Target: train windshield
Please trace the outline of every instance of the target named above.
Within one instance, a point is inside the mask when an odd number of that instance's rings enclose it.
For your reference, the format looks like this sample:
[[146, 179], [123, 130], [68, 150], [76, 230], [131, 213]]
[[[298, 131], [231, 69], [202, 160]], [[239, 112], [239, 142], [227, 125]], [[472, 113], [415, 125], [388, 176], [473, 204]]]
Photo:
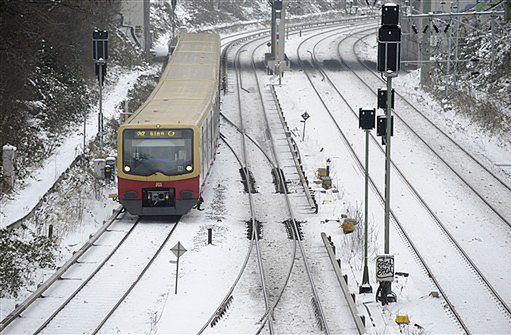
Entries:
[[149, 176], [159, 172], [168, 176], [172, 176], [190, 173], [193, 171], [193, 129], [126, 129], [123, 133], [123, 169], [125, 173], [141, 176]]

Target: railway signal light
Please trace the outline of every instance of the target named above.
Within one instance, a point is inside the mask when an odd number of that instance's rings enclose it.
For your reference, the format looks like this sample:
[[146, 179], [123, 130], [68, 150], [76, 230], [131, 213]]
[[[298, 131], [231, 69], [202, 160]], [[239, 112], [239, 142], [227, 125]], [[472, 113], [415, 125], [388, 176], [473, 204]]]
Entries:
[[400, 67], [400, 53], [401, 29], [399, 25], [399, 5], [393, 4], [385, 4], [382, 8], [382, 24], [378, 31], [378, 62], [377, 66], [379, 72], [388, 72], [386, 71], [398, 72]]
[[359, 128], [366, 130], [370, 130], [375, 128], [375, 120], [376, 110], [374, 109], [366, 109], [360, 108], [359, 111]]
[[[379, 88], [378, 87], [377, 96], [377, 108], [385, 110], [387, 107], [387, 90]], [[395, 93], [394, 89], [392, 89], [391, 100], [391, 108], [394, 109], [394, 97]]]
[[[385, 145], [386, 143], [387, 124], [385, 115], [382, 115], [377, 117], [377, 135], [382, 137], [382, 145]], [[393, 121], [394, 119], [393, 115], [391, 118], [391, 123], [390, 128], [391, 126], [391, 132], [390, 137], [394, 135], [393, 129], [395, 128], [393, 127], [394, 123]]]
[[381, 26], [391, 26], [398, 25], [399, 23], [399, 5], [389, 3], [382, 6]]

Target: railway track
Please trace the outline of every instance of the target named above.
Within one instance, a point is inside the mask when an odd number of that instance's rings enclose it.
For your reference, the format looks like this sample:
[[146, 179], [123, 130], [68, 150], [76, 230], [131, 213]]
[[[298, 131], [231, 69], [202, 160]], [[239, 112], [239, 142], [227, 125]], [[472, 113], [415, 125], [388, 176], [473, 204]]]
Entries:
[[[38, 298], [27, 304], [23, 311], [17, 311], [11, 321], [2, 325], [2, 331], [6, 333], [30, 333], [34, 334], [63, 332], [72, 333], [97, 333], [135, 286], [159, 254], [179, 223], [163, 225], [159, 222], [149, 223], [127, 215], [110, 225], [108, 230], [104, 230], [72, 264], [65, 266], [57, 281], [45, 284]], [[168, 230], [167, 234], [161, 234], [164, 228]], [[119, 283], [119, 278], [125, 279]]]
[[[252, 151], [247, 149], [246, 137], [254, 144], [255, 149], [267, 163], [263, 168], [267, 173], [270, 169], [281, 170], [279, 159], [279, 154], [276, 143], [272, 135], [274, 131], [268, 119], [268, 112], [264, 102], [265, 100], [259, 81], [255, 59], [255, 51], [264, 46], [266, 41], [253, 48], [248, 66], [254, 76], [251, 84], [247, 79], [241, 80], [240, 55], [245, 52], [244, 48], [249, 44], [258, 41], [256, 37], [255, 41], [251, 41], [239, 47], [235, 58], [234, 65], [236, 73], [237, 95], [239, 118], [239, 126], [223, 114], [223, 118], [239, 132], [243, 138], [242, 150], [245, 154], [250, 151], [250, 157], [256, 158]], [[276, 294], [276, 298], [271, 306], [266, 306], [266, 311], [261, 320], [262, 321], [257, 333], [261, 332], [267, 323], [273, 323], [273, 327], [281, 326], [282, 323], [278, 316], [274, 318], [277, 307], [290, 283], [290, 279], [294, 268], [296, 272], [295, 262], [297, 249], [299, 249], [303, 264], [303, 271], [307, 273], [307, 277], [312, 293], [312, 304], [320, 329], [328, 334], [329, 330], [327, 322], [311, 272], [306, 253], [302, 243], [297, 220], [294, 216], [292, 202], [287, 191], [286, 182], [282, 174], [277, 174], [278, 183], [283, 191], [283, 199], [290, 218], [289, 222], [293, 237], [293, 246], [289, 268], [286, 274], [279, 276], [285, 280]], [[262, 119], [260, 114], [254, 114], [247, 124], [252, 128], [250, 136], [244, 125], [244, 118], [241, 108], [243, 100], [241, 94], [249, 95], [254, 93], [254, 87], [258, 97]], [[232, 299], [233, 292], [247, 266], [248, 258], [251, 252], [250, 247], [245, 261], [235, 281], [220, 304], [203, 327], [199, 330], [199, 334], [218, 320], [217, 316], [223, 312]], [[229, 144], [223, 135], [223, 140], [236, 157], [241, 169], [251, 165], [239, 158], [233, 146]], [[251, 202], [251, 212], [253, 213], [253, 205], [259, 202], [257, 198]], [[233, 45], [229, 44], [224, 50], [224, 54]], [[279, 126], [282, 132], [282, 125], [277, 115]], [[257, 120], [264, 120], [264, 126]], [[260, 141], [254, 139], [259, 134]], [[248, 69], [246, 63], [242, 70]], [[250, 185], [246, 185], [246, 189], [250, 189]], [[269, 142], [264, 140], [269, 138]]]
[[[297, 217], [296, 218], [283, 173], [276, 174], [281, 191], [283, 193], [289, 217], [288, 221], [293, 233], [294, 249], [290, 270], [286, 278], [286, 280], [274, 305], [266, 314], [266, 319], [270, 319], [284, 292], [285, 288], [289, 285], [289, 281], [296, 257], [296, 247], [298, 246], [312, 294], [312, 305], [317, 317], [319, 328], [327, 334], [331, 333], [330, 332], [327, 321], [310, 267], [307, 254], [302, 243]], [[252, 71], [256, 84], [261, 109], [264, 121], [266, 134], [269, 138], [269, 145], [273, 158], [273, 164], [277, 171], [284, 171], [279, 159], [283, 154], [282, 150], [278, 150], [277, 144], [273, 134], [276, 133], [276, 129], [270, 125], [268, 111], [265, 105], [265, 100], [274, 100], [270, 90], [266, 87], [265, 92], [270, 96], [265, 99], [257, 71], [255, 59], [255, 51], [265, 45], [263, 43], [252, 49], [250, 60]], [[283, 133], [283, 125], [280, 123], [280, 132]], [[281, 119], [275, 114], [280, 122]], [[290, 151], [286, 146], [286, 151]]]
[[[503, 214], [506, 210], [505, 203], [498, 201], [504, 197], [495, 198], [496, 194], [505, 194], [511, 198], [511, 187], [508, 183], [489, 168], [479, 159], [472, 154], [436, 124], [426, 115], [400, 93], [396, 90], [395, 94], [398, 99], [395, 100], [398, 105], [401, 101], [408, 108], [412, 110], [431, 127], [435, 132], [434, 134], [446, 139], [454, 148], [451, 152], [451, 156], [442, 156], [438, 149], [433, 149], [432, 145], [425, 143], [456, 175], [465, 184], [489, 207], [501, 218], [504, 223], [511, 227], [509, 219], [510, 212]], [[370, 73], [373, 78], [382, 84], [383, 80], [377, 74], [377, 73], [361, 60], [355, 49], [360, 42], [372, 34], [366, 34], [358, 39], [352, 46], [352, 52], [356, 57], [357, 63], [365, 69], [365, 73]], [[405, 121], [403, 116], [396, 114], [398, 119], [412, 132], [418, 137], [422, 139], [423, 137], [418, 134], [417, 127], [412, 127], [410, 122]], [[476, 166], [469, 168], [464, 165], [459, 165], [454, 162], [447, 162], [452, 157], [464, 157], [459, 161], [468, 162], [473, 162]], [[370, 87], [368, 80], [364, 80], [355, 70], [347, 66], [360, 80], [365, 86]], [[495, 204], [501, 204], [502, 208], [497, 209]], [[482, 179], [475, 178], [474, 175], [480, 176], [483, 175]]]
[[[240, 121], [240, 126], [239, 131], [241, 135], [241, 158], [222, 134], [221, 138], [231, 151], [238, 162], [245, 186], [246, 193], [249, 201], [249, 210], [250, 218], [249, 222], [251, 229], [250, 242], [244, 262], [240, 269], [238, 275], [224, 298], [207, 321], [197, 333], [202, 334], [208, 327], [214, 327], [220, 319], [232, 300], [232, 295], [246, 269], [253, 250], [255, 249], [261, 288], [266, 311], [270, 304], [268, 295], [261, 251], [260, 238], [260, 223], [256, 218], [256, 211], [253, 193], [256, 193], [251, 182], [251, 165], [248, 158], [245, 131], [243, 125], [243, 117], [241, 97], [241, 79], [238, 70], [239, 57], [242, 47], [236, 51], [234, 59], [236, 78], [236, 84], [238, 88], [236, 91], [236, 100]], [[268, 324], [268, 329], [270, 334], [274, 334], [272, 319]], [[228, 48], [224, 49], [226, 53]], [[225, 59], [225, 53], [223, 57]]]
[[[498, 307], [496, 311], [500, 308], [505, 314], [504, 323], [506, 318], [509, 319], [509, 310], [506, 304], [471, 260], [452, 237], [438, 218], [420, 195], [396, 166], [393, 165], [394, 169], [398, 172], [399, 176], [406, 184], [416, 198], [427, 211], [427, 215], [431, 217], [446, 236], [450, 243], [456, 247], [455, 251], [460, 257], [460, 262], [467, 265], [469, 269], [476, 276], [475, 281], [480, 281], [491, 296], [490, 303], [493, 301]], [[465, 332], [470, 333], [469, 329], [457, 311], [454, 305], [446, 295], [445, 291], [430, 269], [426, 264], [424, 257], [420, 255], [418, 249], [412, 240], [406, 232], [402, 224], [392, 212], [393, 221], [406, 239], [411, 248], [415, 253], [428, 274], [442, 293], [452, 312], [461, 327]], [[322, 97], [312, 79], [300, 56], [300, 49], [306, 41], [303, 41], [298, 48], [299, 61], [310, 83], [313, 87], [321, 101], [341, 135], [346, 145], [351, 151], [352, 156], [356, 159], [358, 168], [363, 171], [363, 167], [360, 160], [347, 137], [339, 126], [337, 119], [334, 114], [328, 106], [326, 101]], [[317, 42], [314, 46], [312, 55], [313, 61], [313, 68], [319, 72], [334, 89], [339, 96], [350, 110], [352, 115], [357, 118], [356, 112], [337, 88], [326, 72], [317, 66], [317, 59], [315, 55], [316, 47], [323, 41], [334, 36], [330, 35]], [[371, 178], [372, 187], [373, 191], [377, 192], [381, 201], [383, 201], [381, 194]], [[373, 138], [373, 143], [383, 152], [380, 147], [375, 138]], [[486, 292], [478, 292], [484, 294]], [[443, 281], [444, 285], [447, 282]]]
[[[107, 266], [129, 243], [140, 225], [136, 221], [127, 231], [124, 229], [110, 228], [121, 211], [119, 210], [117, 214], [110, 222], [100, 229], [80, 251], [54, 275], [53, 281], [47, 283], [33, 294], [34, 298], [26, 301], [2, 322], [0, 331], [14, 332], [22, 326], [25, 332], [39, 333], [51, 332], [63, 329], [69, 325], [69, 320], [78, 319], [77, 327], [83, 327], [84, 332], [97, 333], [115, 312], [117, 308], [126, 298], [156, 258], [176, 227], [177, 222], [160, 246], [135, 278], [131, 282], [126, 282], [124, 293], [120, 295], [111, 308], [95, 315], [85, 322], [80, 317], [80, 310], [76, 306], [76, 301], [91, 296], [86, 291], [96, 291], [98, 282], [107, 284], [107, 280], [96, 279], [101, 275], [109, 277], [103, 274]], [[87, 260], [83, 261], [80, 257], [89, 257], [89, 250], [93, 245], [96, 250], [99, 245], [94, 241], [103, 241], [104, 233], [109, 230], [113, 232], [121, 232], [125, 234], [108, 254], [102, 254], [102, 258], [94, 261]], [[338, 20], [322, 24], [304, 25], [297, 25], [296, 29], [325, 29], [317, 26], [335, 26], [340, 24]], [[66, 283], [61, 296], [58, 288], [53, 284], [57, 282]], [[95, 264], [100, 263], [95, 269], [84, 270], [84, 264]], [[261, 36], [261, 33], [254, 33], [252, 37], [243, 36], [240, 40]], [[62, 277], [63, 273], [67, 276], [68, 272], [77, 277]], [[31, 318], [30, 313], [35, 313], [39, 317]], [[39, 312], [44, 309], [44, 318]], [[103, 247], [113, 247], [107, 243]], [[73, 267], [75, 263], [81, 265]], [[104, 300], [100, 305], [104, 307]], [[58, 302], [52, 301], [54, 297]], [[14, 320], [21, 321], [12, 323]], [[270, 318], [268, 324], [272, 323]]]

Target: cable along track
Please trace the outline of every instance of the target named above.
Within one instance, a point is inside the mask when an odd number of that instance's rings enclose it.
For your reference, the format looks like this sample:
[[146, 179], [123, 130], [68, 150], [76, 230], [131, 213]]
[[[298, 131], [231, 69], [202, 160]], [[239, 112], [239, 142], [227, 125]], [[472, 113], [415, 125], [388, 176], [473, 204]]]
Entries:
[[[468, 333], [471, 332], [461, 317], [454, 306], [454, 305], [446, 294], [444, 289], [439, 282], [426, 263], [423, 257], [419, 252], [401, 223], [397, 218], [393, 211], [391, 211], [392, 220], [394, 224], [405, 238], [407, 243], [414, 252], [423, 267], [439, 289], [447, 303], [457, 322], [464, 331]], [[320, 99], [325, 109], [329, 114], [350, 153], [355, 160], [360, 171], [364, 171], [364, 168], [360, 160], [355, 151], [352, 147], [349, 141], [337, 122], [330, 109], [311, 78], [309, 71], [303, 64], [300, 54], [300, 49], [307, 40], [309, 40], [316, 36], [312, 36], [301, 43], [298, 48], [299, 62], [311, 85]], [[494, 299], [494, 303], [496, 302], [500, 309], [506, 311], [505, 306], [499, 299], [498, 295], [493, 294], [492, 289], [486, 285], [485, 286]], [[372, 177], [370, 177], [371, 186], [373, 191], [376, 192], [381, 202], [383, 203], [383, 197], [377, 188]], [[322, 75], [333, 86], [333, 85], [325, 72], [313, 64], [313, 68], [319, 71]], [[341, 97], [353, 113], [354, 111], [341, 94], [338, 92]], [[478, 277], [484, 283], [483, 277]], [[395, 165], [394, 169], [398, 170]], [[379, 146], [377, 142], [375, 143]]]

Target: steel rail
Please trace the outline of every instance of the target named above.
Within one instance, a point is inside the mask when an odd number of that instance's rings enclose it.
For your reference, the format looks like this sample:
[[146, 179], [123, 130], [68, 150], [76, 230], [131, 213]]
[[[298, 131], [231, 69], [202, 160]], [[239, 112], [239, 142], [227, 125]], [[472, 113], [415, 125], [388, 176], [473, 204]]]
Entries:
[[[243, 263], [237, 276], [221, 303], [217, 307], [214, 312], [207, 321], [197, 333], [198, 335], [202, 334], [205, 330], [210, 325], [213, 320], [218, 314], [219, 309], [223, 307], [226, 303], [234, 291], [238, 284], [245, 270], [251, 255], [253, 249], [254, 243], [254, 239], [251, 239], [248, 250]], [[222, 134], [220, 134], [221, 139], [226, 145], [232, 153], [238, 162], [241, 169], [245, 168], [241, 160], [233, 148]], [[245, 181], [245, 185], [249, 191], [250, 190], [250, 185], [247, 177]], [[247, 194], [251, 194], [250, 192]]]
[[[295, 237], [295, 244], [293, 253], [296, 253], [296, 244], [299, 243], [308, 276], [313, 292], [314, 298], [317, 302], [322, 321], [326, 331], [329, 333], [328, 326], [320, 302], [313, 280], [308, 267], [305, 252], [298, 237], [298, 229], [295, 218], [292, 212], [290, 201], [286, 190], [284, 190], [285, 194], [286, 204], [290, 211], [293, 224], [293, 234]], [[261, 146], [247, 134], [247, 136], [265, 156], [272, 166], [279, 168], [278, 157], [275, 150], [275, 142], [273, 139], [269, 125], [266, 109], [263, 102], [262, 94], [255, 66], [254, 57], [255, 50], [265, 45], [263, 43], [254, 48], [251, 56], [253, 73], [255, 74], [261, 103], [264, 115], [267, 131], [271, 139], [272, 143], [271, 147], [273, 156], [276, 158], [276, 164], [271, 160]], [[271, 308], [268, 309], [261, 319], [263, 321], [261, 326], [258, 330], [257, 335], [263, 329], [265, 324], [280, 300], [287, 285], [292, 272], [294, 263], [294, 256], [287, 277], [277, 299]], [[239, 131], [240, 129], [233, 122], [223, 115], [225, 120]], [[279, 174], [279, 181], [282, 186], [285, 182]], [[336, 30], [337, 28], [328, 31]]]
[[179, 223], [181, 216], [178, 216], [175, 223], [167, 235], [165, 239], [146, 265], [142, 271], [137, 277], [135, 281], [132, 283], [128, 289], [116, 303], [98, 325], [91, 334], [97, 334], [103, 326], [109, 319], [117, 309], [119, 306], [127, 297], [142, 278], [147, 271], [151, 266], [155, 260], [159, 255], [173, 234]]
[[[236, 75], [237, 88], [237, 102], [240, 120], [240, 126], [242, 141], [243, 162], [245, 166], [245, 175], [250, 165], [247, 152], [246, 137], [246, 133], [244, 125], [243, 118], [241, 95], [241, 82], [240, 55], [244, 50], [244, 45], [236, 51], [234, 63]], [[265, 303], [265, 308], [268, 309], [269, 305], [269, 300], [266, 285], [266, 281], [264, 273], [263, 261], [259, 242], [258, 229], [257, 231], [258, 223], [256, 223], [253, 199], [249, 186], [248, 191], [250, 196], [251, 208], [252, 214], [251, 212], [252, 231], [255, 243], [255, 247], [261, 280], [263, 295]], [[272, 320], [270, 319], [268, 325], [270, 334], [274, 333]], [[248, 184], [249, 177], [247, 174], [245, 178]]]
[[117, 218], [123, 211], [123, 207], [118, 207], [110, 219], [103, 225], [100, 228], [79, 250], [75, 252], [71, 258], [63, 265], [49, 278], [15, 309], [0, 322], [0, 332], [2, 331], [11, 323], [16, 319], [34, 302], [49, 288], [73, 265], [77, 262], [79, 258], [87, 252], [94, 244], [110, 227]]
[[[393, 222], [398, 230], [405, 238], [405, 242], [414, 253], [426, 273], [438, 289], [448, 306], [452, 314], [455, 318], [460, 328], [468, 334], [471, 334], [468, 328], [465, 324], [436, 278], [414, 244], [412, 243], [410, 238], [392, 209], [391, 208], [390, 213]], [[308, 71], [304, 65], [300, 54], [300, 50], [304, 43], [315, 36], [313, 36], [301, 42], [297, 48], [298, 61], [300, 66], [303, 70], [311, 86], [321, 102], [322, 105], [330, 116], [342, 139], [346, 147], [357, 164], [358, 169], [363, 173], [365, 173], [365, 168], [362, 162], [358, 156], [330, 110], [318, 89], [314, 84]], [[371, 188], [379, 200], [381, 204], [384, 204], [384, 198], [373, 179], [370, 175], [369, 180]]]
[[[266, 152], [263, 149], [260, 143], [256, 141], [253, 137], [247, 134], [245, 134], [249, 140], [253, 143], [266, 158], [267, 162], [273, 167], [271, 168], [276, 168], [275, 164], [273, 162]], [[220, 113], [220, 116], [229, 124], [233, 127], [240, 133], [241, 133], [241, 129], [232, 121], [222, 113]]]
[[[286, 206], [290, 209], [293, 226], [293, 234], [295, 237], [293, 255], [296, 254], [296, 244], [299, 244], [308, 276], [313, 292], [314, 299], [317, 303], [323, 324], [328, 334], [329, 332], [325, 317], [320, 303], [319, 296], [315, 288], [313, 280], [307, 265], [306, 255], [304, 254], [304, 250], [298, 237], [298, 228], [291, 207], [287, 192], [284, 188], [286, 202]], [[253, 73], [256, 75], [257, 85], [266, 125], [268, 133], [272, 142], [272, 153], [277, 162], [275, 163], [271, 160], [261, 146], [247, 134], [246, 135], [264, 155], [272, 166], [279, 168], [279, 165], [274, 146], [275, 142], [271, 133], [265, 107], [263, 101], [262, 94], [255, 66], [254, 58], [254, 54], [256, 50], [264, 45], [266, 43], [263, 43], [254, 48], [251, 56]], [[273, 315], [273, 311], [276, 307], [282, 296], [285, 289], [286, 288], [294, 266], [294, 256], [293, 256], [287, 276], [283, 286], [273, 306], [266, 311], [261, 320], [262, 324], [258, 330], [257, 335], [263, 329], [268, 318]], [[239, 127], [226, 117], [222, 115], [227, 122], [240, 131]], [[279, 183], [283, 186], [285, 182], [279, 174]]]
[[[313, 296], [316, 301], [322, 321], [326, 334], [329, 335], [330, 333], [327, 322], [311, 272], [307, 259], [307, 256], [304, 248], [299, 236], [298, 228], [290, 199], [286, 187], [283, 188], [286, 203], [292, 223], [292, 225], [295, 242], [299, 247], [302, 258], [307, 275], [313, 294]], [[260, 48], [263, 44], [253, 48], [250, 58], [251, 58], [252, 73], [253, 73], [257, 84], [259, 99], [265, 122], [267, 132], [270, 138], [271, 146], [270, 146], [276, 167], [280, 170], [280, 165], [279, 158], [276, 151], [275, 145], [275, 141], [272, 134], [268, 119], [267, 112], [263, 97], [255, 62], [255, 51]], [[278, 300], [267, 314], [266, 320], [271, 320], [271, 316], [275, 307], [280, 299], [282, 295], [289, 279], [287, 277], [286, 284], [282, 289], [282, 290]], [[282, 176], [279, 172], [278, 177], [280, 185], [285, 185], [285, 180], [283, 180]], [[293, 260], [290, 271], [291, 274], [294, 260]]]
[[[411, 103], [403, 96], [396, 91], [395, 94], [404, 102], [409, 106], [440, 133], [466, 155], [469, 159], [473, 161], [491, 176], [506, 189], [511, 192], [511, 186], [508, 185], [474, 156], [465, 149], [451, 137], [441, 129], [422, 112]], [[511, 228], [511, 223], [501, 214], [471, 185], [443, 158], [421, 137], [418, 134], [403, 118], [399, 116], [399, 113], [394, 113], [399, 120], [415, 135], [462, 181], [467, 186], [501, 219]], [[356, 45], [363, 39], [371, 34], [361, 37], [353, 46], [353, 52], [357, 59], [358, 63], [364, 67], [380, 81], [383, 81], [376, 73], [360, 60], [360, 58], [355, 51]], [[374, 91], [355, 71], [345, 64], [346, 67], [375, 95]], [[340, 57], [339, 49], [338, 51], [339, 57]]]
[[[484, 275], [454, 237], [449, 231], [444, 224], [423, 198], [397, 165], [392, 160], [391, 162], [393, 167], [401, 178], [416, 197], [441, 230], [447, 237], [457, 251], [467, 263], [477, 277], [484, 283], [486, 287], [498, 302], [500, 306], [506, 313], [511, 318], [511, 309], [486, 277]], [[325, 71], [319, 68], [318, 70], [323, 73], [327, 80], [349, 108], [354, 116], [358, 119], [355, 109], [350, 105]], [[339, 58], [342, 64], [354, 73], [354, 71], [343, 61], [339, 51], [340, 47], [340, 44], [350, 37], [349, 36], [342, 39], [339, 43], [337, 49]], [[377, 139], [371, 134], [372, 141], [374, 142], [379, 149], [381, 153], [385, 153], [383, 149], [378, 143]], [[327, 36], [316, 43], [313, 49], [314, 58], [316, 54], [315, 50], [318, 44], [333, 36]], [[317, 57], [313, 59], [317, 64]], [[357, 75], [358, 79], [363, 80]], [[415, 133], [418, 138], [420, 136]], [[429, 150], [433, 150], [430, 146]]]
[[[253, 244], [251, 243], [249, 250], [246, 257], [245, 262], [233, 284], [222, 301], [215, 310], [208, 320], [198, 332], [197, 334], [202, 334], [212, 321], [217, 314], [217, 312], [227, 301], [236, 287], [243, 273], [251, 253]], [[358, 17], [345, 19], [328, 21], [326, 24], [321, 22], [314, 24], [309, 24], [311, 23], [297, 25], [293, 27], [293, 30], [308, 28], [304, 31], [314, 31], [319, 29], [323, 29], [327, 26], [337, 26], [360, 18]], [[222, 61], [226, 63], [226, 55], [229, 49], [234, 45], [240, 42], [262, 36], [258, 39], [266, 38], [267, 31], [263, 32], [246, 35], [236, 40], [231, 41], [227, 43], [222, 51]], [[249, 135], [245, 133], [245, 135], [265, 156], [269, 163], [274, 167], [273, 163], [269, 157], [259, 144]], [[233, 149], [221, 133], [221, 139], [228, 147], [234, 155], [240, 165], [243, 169], [243, 164]], [[239, 127], [222, 113], [219, 114], [240, 133], [243, 131]], [[221, 75], [226, 76], [225, 69], [223, 69], [224, 73]], [[246, 183], [247, 189], [251, 187]], [[294, 31], [290, 34], [298, 34]], [[248, 197], [251, 197], [250, 192]], [[293, 234], [295, 234], [294, 229], [293, 230]], [[279, 300], [281, 295], [280, 293]]]
[[116, 252], [124, 243], [131, 234], [140, 221], [140, 216], [136, 221], [115, 247], [100, 264], [96, 268], [80, 285], [52, 314], [34, 333], [35, 335], [40, 333], [67, 305], [90, 281], [103, 267], [111, 258]]
[[[255, 219], [255, 208], [250, 185], [249, 177], [246, 173], [248, 167], [247, 160], [246, 145], [244, 129], [242, 124], [239, 130], [242, 138], [242, 143], [243, 159], [241, 160], [235, 152], [233, 148], [229, 145], [223, 136], [221, 137], [224, 142], [232, 152], [240, 165], [241, 169], [246, 174], [245, 179], [245, 184], [249, 201], [252, 231], [251, 241], [247, 255], [238, 275], [233, 284], [230, 288], [227, 294], [208, 320], [198, 332], [198, 334], [202, 334], [211, 323], [222, 307], [228, 300], [238, 283], [245, 269], [254, 246], [256, 247], [257, 260], [262, 284], [262, 288], [266, 309], [268, 308], [268, 304], [269, 302], [266, 290], [266, 285], [262, 263], [262, 256], [260, 252], [259, 239], [257, 225], [258, 225]], [[240, 74], [238, 70], [239, 55], [244, 46], [242, 46], [236, 51], [234, 63], [236, 72], [237, 92], [237, 102], [241, 120], [242, 118], [241, 111]], [[273, 334], [273, 326], [270, 322], [269, 326], [270, 334]], [[229, 47], [233, 45], [234, 41], [229, 44]]]
[[[17, 318], [55, 282], [60, 278], [62, 274], [66, 272], [76, 261], [77, 259], [81, 257], [110, 226], [122, 211], [122, 207], [115, 210], [115, 216], [108, 223], [104, 225], [90, 238], [88, 242], [83, 245], [79, 250], [42, 285], [35, 291], [21, 304], [1, 321], [0, 326], [0, 331], [4, 330], [10, 323]], [[336, 20], [322, 21], [314, 23], [309, 23], [292, 25], [293, 29], [299, 29], [310, 28], [314, 30], [312, 27], [326, 26], [339, 24], [340, 21], [345, 21], [342, 19], [340, 20]], [[255, 32], [252, 34], [246, 35], [238, 40], [242, 40], [266, 34], [268, 31], [267, 29], [262, 32]], [[7, 225], [9, 229], [14, 228], [15, 225], [22, 220], [19, 220], [14, 224]], [[231, 38], [239, 34], [234, 34], [221, 39]], [[238, 41], [230, 41], [229, 45]], [[241, 33], [238, 35], [243, 35], [246, 33]]]
[[[267, 309], [265, 313], [261, 319], [262, 324], [259, 328], [256, 334], [259, 334], [265, 326], [266, 320], [268, 315], [272, 315], [272, 311], [274, 310], [281, 298], [285, 289], [287, 286], [293, 270], [296, 255], [297, 245], [296, 241], [297, 237], [294, 227], [292, 231], [294, 241], [293, 246], [293, 250], [292, 254], [291, 263], [285, 279], [281, 290], [278, 295], [276, 300], [272, 307]], [[265, 157], [267, 161], [274, 169], [277, 168], [272, 160], [264, 150], [260, 144], [247, 134], [246, 135], [256, 147]], [[222, 117], [238, 131], [241, 132], [238, 126], [222, 114]], [[282, 182], [279, 177], [279, 182], [282, 186]]]

